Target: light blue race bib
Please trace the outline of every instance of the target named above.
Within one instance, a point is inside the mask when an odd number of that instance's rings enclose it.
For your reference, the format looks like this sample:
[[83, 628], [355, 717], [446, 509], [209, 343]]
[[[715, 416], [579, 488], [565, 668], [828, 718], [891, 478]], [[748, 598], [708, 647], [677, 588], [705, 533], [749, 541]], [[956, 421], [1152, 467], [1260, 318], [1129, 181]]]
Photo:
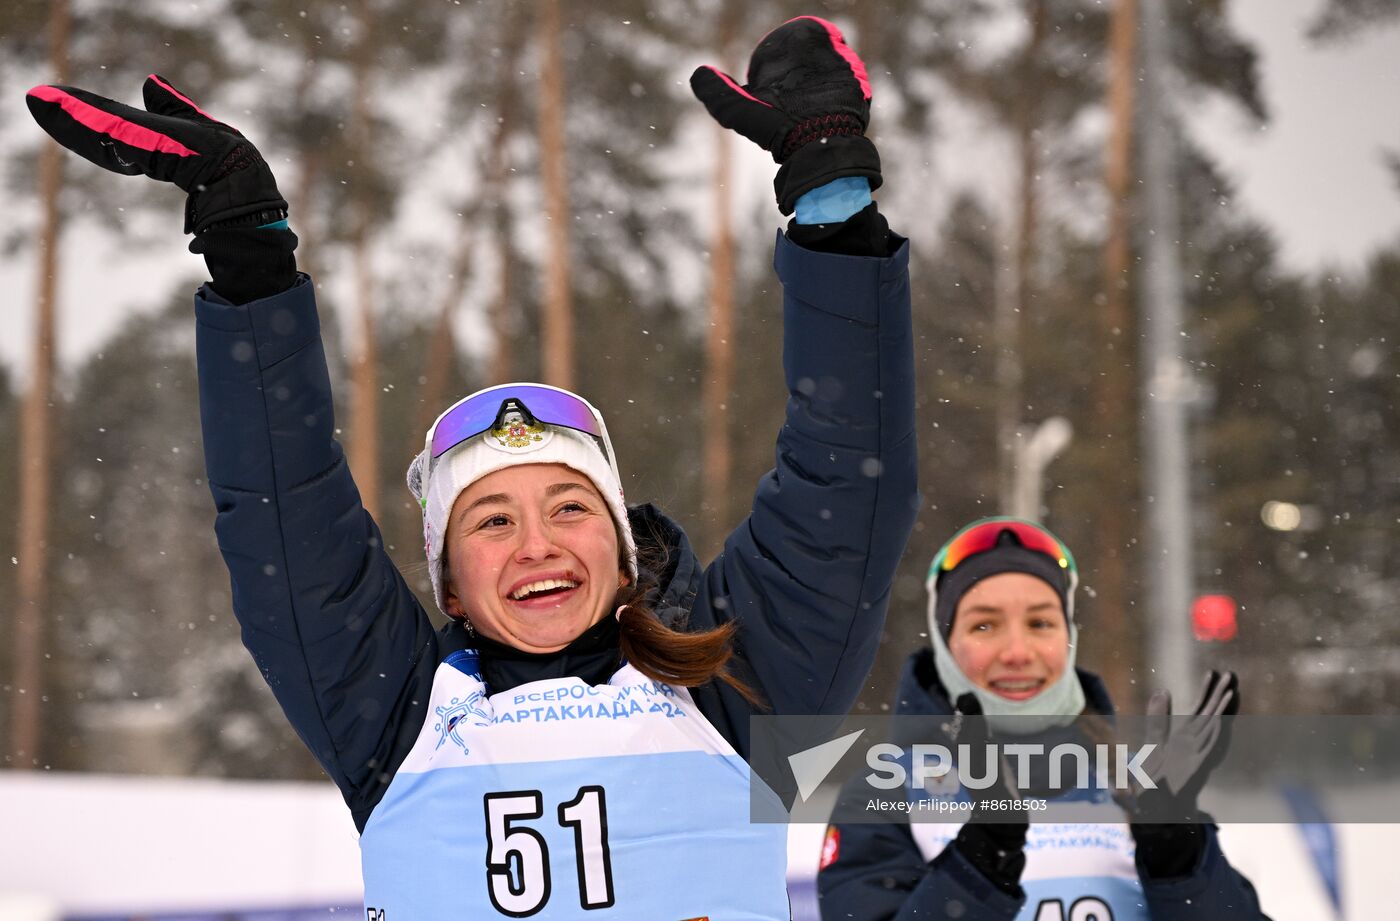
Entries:
[[749, 766], [701, 715], [686, 690], [655, 682], [626, 665], [606, 685], [590, 686], [576, 678], [551, 679], [488, 696], [470, 653], [457, 653], [439, 666], [420, 737], [371, 816], [361, 839], [367, 917], [376, 921], [425, 921], [512, 917], [670, 921], [750, 919], [785, 921], [790, 917], [785, 885], [786, 827], [749, 823]]

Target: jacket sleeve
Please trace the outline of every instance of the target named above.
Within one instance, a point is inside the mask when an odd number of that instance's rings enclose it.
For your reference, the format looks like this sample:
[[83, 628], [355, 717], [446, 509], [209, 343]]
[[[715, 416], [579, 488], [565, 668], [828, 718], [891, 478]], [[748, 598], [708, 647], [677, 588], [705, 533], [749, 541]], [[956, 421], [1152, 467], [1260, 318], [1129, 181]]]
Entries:
[[836, 843], [817, 879], [822, 921], [926, 921], [930, 919], [966, 921], [1014, 921], [1025, 900], [1014, 898], [997, 889], [953, 847], [946, 847], [933, 861], [925, 863], [906, 823], [861, 824], [843, 823], [835, 826]]
[[1244, 921], [1269, 921], [1260, 906], [1256, 892], [1249, 880], [1231, 866], [1220, 846], [1216, 827], [1208, 822], [1205, 827], [1207, 839], [1200, 863], [1191, 875], [1179, 879], [1152, 880], [1139, 868], [1139, 875], [1151, 918], [1155, 921]]
[[206, 469], [217, 512], [215, 533], [231, 577], [234, 608], [245, 644], [298, 734], [341, 790], [361, 828], [404, 752], [402, 736], [413, 737], [421, 726], [437, 655], [432, 624], [383, 548], [379, 530], [362, 505], [335, 434], [330, 385], [311, 281], [303, 275], [289, 291], [243, 305], [230, 305], [207, 286], [196, 295], [198, 373]]
[[[720, 556], [708, 567], [691, 614], [691, 625], [703, 628], [734, 618], [741, 622], [736, 641], [741, 674], [752, 682], [775, 714], [844, 714], [853, 703], [873, 660], [896, 568], [917, 512], [913, 369], [907, 241], [900, 241], [893, 255], [881, 258], [816, 253], [799, 247], [779, 233], [774, 265], [784, 289], [784, 370], [788, 392], [785, 421], [777, 437], [775, 468], [760, 480], [749, 516], [730, 534]], [[702, 710], [746, 757], [751, 708], [727, 688], [718, 688], [719, 703], [697, 694]]]

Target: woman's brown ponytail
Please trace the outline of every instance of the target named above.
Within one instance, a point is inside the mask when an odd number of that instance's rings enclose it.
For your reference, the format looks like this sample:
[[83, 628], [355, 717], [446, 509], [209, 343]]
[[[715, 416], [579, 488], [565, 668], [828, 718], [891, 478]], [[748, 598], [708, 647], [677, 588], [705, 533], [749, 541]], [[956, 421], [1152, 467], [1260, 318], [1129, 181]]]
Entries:
[[643, 576], [639, 583], [622, 588], [615, 602], [615, 609], [618, 613], [620, 646], [623, 657], [645, 676], [659, 682], [692, 688], [717, 680], [727, 684], [757, 709], [767, 707], [755, 690], [726, 667], [734, 653], [734, 636], [739, 628], [737, 623], [731, 621], [708, 630], [694, 631], [673, 628], [663, 623], [645, 599], [657, 586], [648, 577], [648, 573], [663, 571], [666, 562], [641, 559], [639, 564]]

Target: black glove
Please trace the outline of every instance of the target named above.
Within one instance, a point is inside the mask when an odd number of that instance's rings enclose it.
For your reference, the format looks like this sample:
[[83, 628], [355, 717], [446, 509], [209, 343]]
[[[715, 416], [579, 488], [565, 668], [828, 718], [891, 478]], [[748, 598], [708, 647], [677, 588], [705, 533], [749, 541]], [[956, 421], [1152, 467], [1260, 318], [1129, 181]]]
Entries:
[[28, 91], [27, 102], [34, 119], [62, 145], [105, 169], [128, 175], [143, 173], [155, 179], [173, 183], [188, 193], [184, 232], [200, 233], [214, 226], [267, 223], [286, 216], [287, 203], [279, 193], [271, 171], [254, 146], [235, 129], [212, 118], [157, 74], [147, 77], [142, 90], [146, 112], [76, 88], [43, 84]]
[[[1025, 864], [1024, 848], [1029, 826], [1029, 815], [1026, 809], [985, 809], [984, 804], [993, 801], [1017, 801], [1021, 799], [1008, 763], [1002, 758], [997, 766], [997, 782], [982, 790], [966, 790], [975, 801], [971, 815], [949, 846], [955, 848], [990, 881], [1002, 891], [1018, 899], [1024, 895], [1019, 883]], [[945, 730], [950, 750], [957, 754], [957, 745], [967, 745], [975, 763], [959, 767], [977, 777], [985, 777], [991, 766], [986, 763], [987, 744], [992, 741], [980, 703], [972, 693], [960, 695], [955, 704], [955, 712]]]
[[1133, 797], [1128, 804], [1131, 813], [1140, 816], [1156, 815], [1164, 818], [1193, 819], [1198, 817], [1197, 799], [1212, 770], [1223, 760], [1228, 749], [1229, 721], [1223, 718], [1238, 713], [1240, 697], [1237, 678], [1231, 671], [1219, 672], [1212, 670], [1205, 676], [1197, 702], [1189, 717], [1171, 718], [1171, 695], [1165, 689], [1154, 692], [1147, 705], [1148, 739], [1157, 746], [1142, 762], [1140, 770], [1156, 785], [1154, 790], [1134, 783]]
[[834, 25], [818, 17], [802, 16], [784, 23], [763, 39], [750, 57], [747, 84], [741, 87], [733, 78], [710, 66], [698, 67], [691, 76], [691, 89], [718, 122], [768, 150], [781, 166], [774, 183], [781, 213], [791, 214], [800, 195], [841, 177], [860, 176], [867, 178], [873, 190], [881, 185], [879, 156], [872, 142], [863, 135], [869, 121], [871, 92], [865, 66]]
[[[1142, 763], [1141, 770], [1157, 787], [1148, 790], [1136, 784], [1126, 804], [1137, 849], [1137, 863], [1144, 874], [1155, 879], [1187, 877], [1200, 860], [1206, 843], [1204, 825], [1210, 818], [1199, 812], [1198, 797], [1213, 769], [1223, 760], [1228, 750], [1230, 727], [1227, 718], [1239, 711], [1240, 696], [1237, 677], [1231, 672], [1210, 671], [1206, 676], [1197, 702], [1189, 718], [1180, 718], [1172, 725], [1170, 692], [1159, 690], [1148, 701], [1148, 740], [1158, 746]], [[1173, 824], [1161, 819], [1176, 819]]]

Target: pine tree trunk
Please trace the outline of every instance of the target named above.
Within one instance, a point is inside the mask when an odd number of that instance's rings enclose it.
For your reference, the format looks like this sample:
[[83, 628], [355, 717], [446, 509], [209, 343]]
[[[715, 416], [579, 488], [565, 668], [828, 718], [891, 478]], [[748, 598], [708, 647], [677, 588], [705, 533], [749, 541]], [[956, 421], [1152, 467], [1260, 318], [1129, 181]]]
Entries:
[[[59, 197], [62, 186], [63, 149], [56, 143], [44, 143], [39, 156], [39, 180], [42, 217], [38, 254], [36, 316], [31, 386], [23, 402], [20, 438], [21, 449], [17, 547], [18, 556], [16, 620], [13, 628], [14, 666], [10, 737], [11, 767], [33, 770], [42, 758], [43, 626], [50, 612], [46, 611], [48, 520], [51, 491], [53, 381], [56, 350], [55, 320], [58, 278], [58, 248], [61, 232]], [[67, 0], [53, 0], [49, 19], [50, 70], [54, 83], [67, 83], [70, 13]]]
[[507, 383], [517, 377], [513, 360], [513, 339], [519, 324], [511, 312], [514, 295], [510, 212], [505, 186], [508, 175], [508, 162], [505, 151], [506, 133], [503, 125], [493, 142], [491, 174], [493, 178], [492, 205], [492, 222], [498, 256], [497, 270], [498, 276], [496, 291], [489, 308], [489, 323], [492, 334], [492, 347], [488, 366], [489, 384]]
[[1103, 306], [1100, 335], [1105, 363], [1098, 384], [1095, 438], [1099, 456], [1099, 485], [1110, 513], [1100, 516], [1096, 523], [1102, 550], [1097, 561], [1095, 613], [1102, 675], [1119, 707], [1131, 707], [1135, 696], [1130, 678], [1138, 658], [1126, 627], [1128, 603], [1128, 536], [1134, 529], [1132, 479], [1136, 397], [1133, 369], [1133, 323], [1128, 303], [1130, 262], [1129, 202], [1132, 179], [1132, 165], [1137, 18], [1136, 0], [1117, 0], [1111, 13], [1107, 107], [1111, 121], [1105, 160], [1105, 183], [1110, 203], [1102, 268]]
[[1040, 155], [1037, 138], [1039, 91], [1033, 65], [1039, 60], [1047, 28], [1045, 0], [1029, 0], [1028, 11], [1031, 21], [1031, 34], [1022, 56], [1023, 84], [1016, 119], [1017, 147], [1020, 170], [1020, 186], [1014, 264], [1014, 297], [999, 297], [996, 324], [998, 347], [997, 373], [999, 394], [997, 416], [1000, 503], [1004, 511], [1011, 513], [1015, 495], [1022, 416], [1025, 406], [1023, 387], [1025, 330], [1032, 312], [1035, 294], [1033, 280], [1039, 207], [1038, 182]]
[[477, 218], [476, 211], [472, 209], [465, 212], [460, 220], [456, 244], [446, 290], [436, 312], [436, 320], [424, 364], [424, 379], [415, 430], [425, 433], [436, 417], [448, 404], [447, 390], [453, 363], [457, 353], [452, 320], [473, 260], [474, 233], [472, 229]]
[[299, 178], [294, 192], [295, 200], [289, 208], [290, 224], [296, 233], [298, 242], [296, 256], [299, 269], [313, 278], [317, 278], [318, 239], [313, 211], [315, 196], [315, 187], [319, 183], [324, 164], [321, 152], [312, 147], [302, 152]]
[[574, 386], [573, 312], [571, 298], [571, 219], [567, 177], [565, 134], [565, 92], [562, 55], [559, 0], [541, 0], [539, 25], [541, 69], [538, 129], [544, 204], [548, 228], [544, 306], [542, 321], [542, 376], [548, 384], [570, 389]]
[[369, 96], [373, 25], [367, 2], [361, 0], [359, 11], [361, 33], [353, 60], [354, 90], [351, 127], [352, 147], [355, 159], [355, 177], [352, 189], [352, 242], [355, 284], [355, 300], [359, 331], [359, 343], [351, 368], [352, 386], [348, 459], [365, 508], [376, 518], [380, 509], [380, 475], [378, 459], [378, 352], [373, 309], [374, 285], [370, 246], [371, 204], [369, 198], [371, 135]]
[[[319, 242], [315, 234], [315, 225], [312, 207], [315, 191], [324, 165], [320, 146], [313, 139], [303, 138], [300, 153], [300, 174], [290, 203], [289, 218], [298, 236], [297, 259], [300, 267], [313, 278], [317, 276], [315, 258], [317, 254], [316, 247]], [[309, 34], [304, 38], [302, 67], [294, 92], [293, 110], [299, 112], [307, 112], [319, 65], [316, 43]]]
[[716, 151], [713, 194], [715, 221], [710, 253], [710, 321], [706, 347], [706, 373], [702, 395], [703, 430], [702, 506], [706, 511], [703, 548], [710, 553], [716, 552], [728, 525], [732, 462], [729, 401], [734, 388], [734, 244], [732, 226], [731, 186], [732, 158], [728, 130], [716, 125]]
[[501, 48], [496, 78], [497, 122], [489, 150], [486, 171], [488, 177], [491, 221], [498, 254], [498, 281], [495, 295], [489, 306], [489, 323], [492, 334], [492, 348], [488, 365], [488, 384], [498, 384], [515, 380], [517, 376], [513, 359], [513, 340], [519, 327], [518, 319], [511, 313], [514, 295], [511, 232], [511, 217], [508, 199], [510, 164], [507, 147], [519, 103], [516, 76], [524, 35], [525, 17], [518, 14], [510, 14]]

